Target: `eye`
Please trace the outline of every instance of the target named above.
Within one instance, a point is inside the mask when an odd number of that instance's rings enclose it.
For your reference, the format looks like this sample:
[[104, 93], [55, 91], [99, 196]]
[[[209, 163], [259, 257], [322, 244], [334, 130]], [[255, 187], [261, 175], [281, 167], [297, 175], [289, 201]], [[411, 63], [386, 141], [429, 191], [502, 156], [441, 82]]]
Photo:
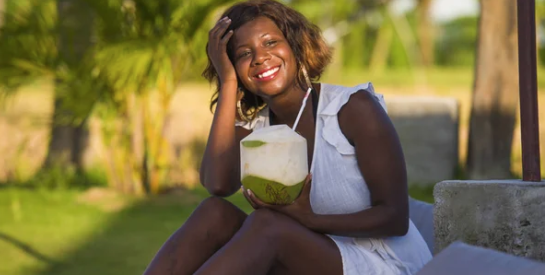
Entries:
[[243, 51], [245, 52], [241, 52], [238, 56], [240, 58], [246, 57], [250, 55], [252, 53], [249, 51]]
[[267, 46], [272, 46], [276, 44], [278, 42], [274, 40], [269, 40], [264, 44]]

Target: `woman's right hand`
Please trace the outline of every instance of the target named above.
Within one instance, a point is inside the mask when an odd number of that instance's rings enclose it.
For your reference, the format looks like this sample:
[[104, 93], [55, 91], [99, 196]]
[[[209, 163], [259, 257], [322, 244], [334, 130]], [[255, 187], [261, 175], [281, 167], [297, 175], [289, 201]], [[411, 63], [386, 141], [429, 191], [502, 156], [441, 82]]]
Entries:
[[236, 71], [227, 54], [227, 43], [234, 33], [232, 29], [229, 32], [225, 33], [232, 20], [227, 17], [224, 17], [218, 21], [216, 25], [209, 31], [209, 41], [207, 49], [210, 59], [217, 72], [220, 82], [222, 85], [229, 82], [237, 83]]

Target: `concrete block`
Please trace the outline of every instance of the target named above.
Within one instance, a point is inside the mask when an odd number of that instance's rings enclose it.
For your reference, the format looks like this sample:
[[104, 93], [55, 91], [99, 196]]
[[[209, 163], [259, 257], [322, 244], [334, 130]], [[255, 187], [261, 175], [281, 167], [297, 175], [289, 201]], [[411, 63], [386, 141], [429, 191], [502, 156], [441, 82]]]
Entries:
[[385, 99], [389, 115], [399, 136], [405, 156], [409, 184], [432, 185], [440, 181], [455, 178], [456, 169], [458, 162], [459, 102], [454, 98], [411, 96], [394, 96]]
[[500, 275], [517, 275], [521, 274], [528, 275], [541, 275], [545, 274], [545, 264], [540, 262], [530, 260], [522, 257], [518, 257], [493, 250], [457, 242], [450, 245], [435, 257], [419, 271], [416, 275], [457, 275], [461, 274], [466, 275], [485, 275], [489, 274]]
[[525, 182], [518, 180], [490, 180], [486, 181], [444, 181], [437, 184], [434, 190], [435, 203], [434, 207], [435, 253], [439, 252], [450, 244], [458, 240], [469, 244], [493, 249], [515, 255], [545, 261], [545, 198], [545, 182]]

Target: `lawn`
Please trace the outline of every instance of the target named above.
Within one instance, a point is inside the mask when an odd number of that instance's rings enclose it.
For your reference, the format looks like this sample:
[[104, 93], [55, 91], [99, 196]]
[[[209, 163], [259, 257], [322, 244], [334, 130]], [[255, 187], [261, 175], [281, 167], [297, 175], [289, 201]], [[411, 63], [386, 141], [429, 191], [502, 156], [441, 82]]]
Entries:
[[[0, 188], [0, 250], [3, 254], [0, 258], [0, 275], [104, 275], [141, 274], [154, 254], [173, 231], [177, 229], [191, 213], [201, 200], [207, 196], [205, 189], [186, 190], [150, 198], [138, 198], [123, 196], [100, 189], [85, 192], [67, 191], [48, 191], [13, 188]], [[249, 213], [251, 208], [240, 193], [228, 199]], [[418, 198], [431, 200], [431, 189], [411, 191]]]
[[[185, 191], [153, 198], [135, 198], [117, 195], [106, 191], [96, 190], [86, 193], [71, 191], [48, 191], [8, 188], [0, 188], [0, 250], [3, 254], [0, 258], [0, 274], [11, 275], [34, 274], [46, 275], [141, 274], [154, 254], [169, 235], [181, 225], [206, 194], [203, 190]], [[228, 199], [249, 212], [249, 206], [241, 195], [236, 195]]]

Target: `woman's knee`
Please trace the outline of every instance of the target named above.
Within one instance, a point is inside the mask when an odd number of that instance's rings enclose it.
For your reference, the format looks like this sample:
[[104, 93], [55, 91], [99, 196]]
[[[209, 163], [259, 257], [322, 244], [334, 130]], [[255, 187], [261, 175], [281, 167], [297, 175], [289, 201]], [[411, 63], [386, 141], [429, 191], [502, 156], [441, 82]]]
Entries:
[[229, 228], [239, 228], [242, 224], [246, 218], [246, 214], [236, 206], [222, 198], [213, 196], [203, 200], [194, 212], [194, 216], [196, 214], [200, 216], [208, 223], [210, 227], [217, 228], [221, 228], [225, 230]]
[[269, 239], [283, 239], [292, 232], [294, 226], [300, 226], [297, 222], [283, 214], [277, 212], [269, 209], [258, 209], [251, 214], [246, 220], [245, 223], [249, 228], [251, 232], [257, 234], [261, 237], [265, 237]]

